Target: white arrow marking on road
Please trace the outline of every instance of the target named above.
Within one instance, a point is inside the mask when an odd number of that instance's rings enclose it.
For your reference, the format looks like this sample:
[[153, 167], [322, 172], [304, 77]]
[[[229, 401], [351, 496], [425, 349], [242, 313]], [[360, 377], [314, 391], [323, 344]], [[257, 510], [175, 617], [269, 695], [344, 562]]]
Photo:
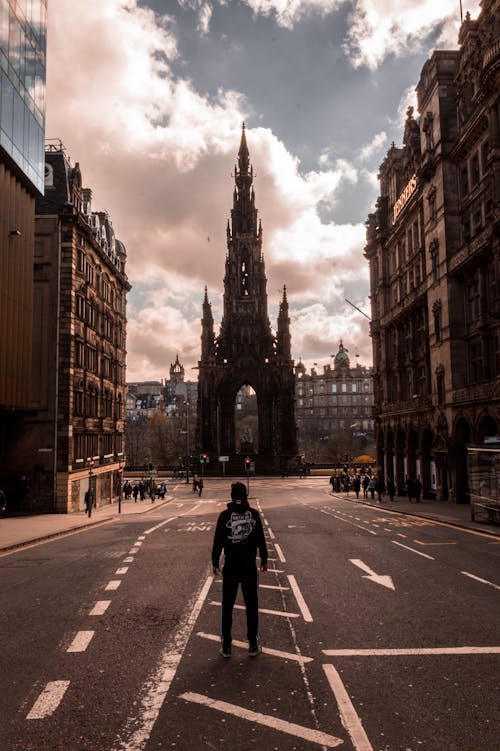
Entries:
[[395, 591], [395, 588], [391, 577], [386, 575], [378, 575], [373, 571], [362, 561], [358, 559], [349, 559], [351, 563], [366, 572], [366, 576], [362, 577], [369, 579], [374, 582], [391, 589]]

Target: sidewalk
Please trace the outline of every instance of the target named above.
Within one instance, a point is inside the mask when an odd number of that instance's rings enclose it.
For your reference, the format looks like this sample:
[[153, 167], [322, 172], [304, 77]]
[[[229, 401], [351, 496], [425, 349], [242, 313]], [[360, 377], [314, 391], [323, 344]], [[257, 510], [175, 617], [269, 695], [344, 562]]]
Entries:
[[161, 507], [173, 499], [173, 495], [168, 494], [164, 500], [156, 499], [153, 504], [149, 498], [142, 501], [122, 500], [121, 507], [121, 515], [118, 511], [118, 503], [106, 505], [94, 510], [90, 519], [84, 511], [67, 514], [42, 514], [0, 518], [0, 553], [22, 547], [30, 544], [94, 526], [97, 526], [117, 520], [125, 516], [146, 514]]
[[361, 490], [359, 499], [357, 500], [354, 492], [350, 490], [349, 494], [332, 493], [336, 496], [354, 503], [359, 503], [381, 509], [385, 509], [405, 515], [412, 515], [421, 518], [444, 523], [461, 528], [477, 531], [500, 538], [500, 525], [492, 523], [470, 520], [470, 504], [459, 504], [434, 500], [422, 500], [418, 503], [409, 502], [407, 498], [396, 496], [394, 502], [390, 502], [389, 498], [385, 496], [380, 503], [370, 498], [365, 499]]

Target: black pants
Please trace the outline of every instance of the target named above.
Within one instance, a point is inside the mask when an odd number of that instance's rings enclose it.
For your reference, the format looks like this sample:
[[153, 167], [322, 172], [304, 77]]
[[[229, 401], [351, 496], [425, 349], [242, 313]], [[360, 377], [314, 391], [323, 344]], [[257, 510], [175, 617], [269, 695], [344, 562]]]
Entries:
[[222, 610], [221, 632], [223, 643], [227, 645], [231, 645], [232, 613], [239, 585], [241, 587], [246, 609], [247, 625], [247, 636], [249, 643], [256, 644], [258, 637], [258, 575], [255, 561], [243, 566], [225, 565], [223, 569]]

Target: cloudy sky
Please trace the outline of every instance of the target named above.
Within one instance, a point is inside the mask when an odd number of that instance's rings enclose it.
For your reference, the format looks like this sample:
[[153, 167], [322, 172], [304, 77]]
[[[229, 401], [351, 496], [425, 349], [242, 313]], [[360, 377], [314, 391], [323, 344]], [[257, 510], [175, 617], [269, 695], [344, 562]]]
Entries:
[[[415, 99], [414, 90], [423, 64], [434, 48], [455, 48], [460, 20], [460, 0], [85, 0], [50, 0], [49, 9], [46, 137], [61, 139], [73, 163], [79, 161], [85, 186], [93, 188], [93, 209], [108, 209], [118, 237], [127, 245], [127, 272], [133, 288], [128, 300], [128, 381], [165, 378], [178, 350], [189, 379], [196, 379], [195, 366], [200, 354], [201, 308], [206, 284], [217, 327], [221, 318], [226, 225], [232, 203], [233, 170], [244, 120], [254, 170], [256, 201], [263, 227], [270, 320], [274, 328], [282, 285], [287, 284], [292, 324], [292, 354], [307, 364], [326, 364], [340, 341], [365, 365], [372, 361], [367, 319], [345, 302], [345, 297], [369, 314], [368, 268], [363, 255], [366, 219], [377, 196], [377, 170], [392, 141], [400, 146], [406, 109]], [[462, 0], [463, 11], [477, 17], [479, 0]]]

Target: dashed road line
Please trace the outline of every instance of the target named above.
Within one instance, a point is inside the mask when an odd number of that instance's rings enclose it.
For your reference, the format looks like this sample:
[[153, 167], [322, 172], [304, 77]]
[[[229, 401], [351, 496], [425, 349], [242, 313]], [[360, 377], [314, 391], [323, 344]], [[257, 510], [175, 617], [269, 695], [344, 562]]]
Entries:
[[335, 514], [323, 509], [320, 509], [321, 512], [325, 514], [333, 517], [343, 522], [344, 522], [371, 534], [377, 536], [377, 532], [371, 530], [364, 526], [356, 524], [340, 517]]
[[69, 653], [82, 652], [86, 650], [95, 633], [94, 631], [79, 631], [75, 636], [72, 642], [69, 646], [66, 651]]
[[293, 575], [288, 575], [288, 579], [292, 590], [303, 618], [307, 622], [313, 622], [313, 618], [307, 605], [301, 593], [295, 578]]
[[179, 696], [186, 701], [195, 703], [244, 719], [248, 720], [253, 723], [257, 723], [288, 734], [329, 748], [334, 748], [344, 742], [340, 739], [317, 730], [304, 727], [297, 724], [282, 720], [276, 717], [262, 714], [227, 702], [215, 700], [203, 695], [192, 692], [185, 692]]
[[89, 613], [90, 616], [99, 616], [104, 614], [108, 608], [111, 603], [111, 600], [104, 600], [100, 601], [97, 601], [92, 609]]
[[105, 590], [111, 591], [113, 590], [117, 590], [121, 583], [121, 580], [112, 580], [106, 585]]
[[26, 719], [31, 720], [43, 719], [53, 714], [58, 707], [70, 683], [71, 682], [67, 680], [49, 682], [45, 687], [35, 702]]
[[134, 561], [134, 557], [130, 556], [128, 557], [126, 557], [123, 562], [126, 563], [130, 563]]
[[460, 572], [466, 576], [481, 583], [488, 585], [498, 590], [500, 590], [500, 586], [497, 585], [489, 581], [476, 576], [468, 572], [464, 571]]
[[[278, 657], [287, 660], [298, 662], [302, 664], [312, 662], [314, 658], [303, 656], [299, 654], [287, 652], [263, 646], [261, 651], [265, 654]], [[203, 632], [198, 632], [197, 635], [203, 638], [220, 643], [220, 635], [210, 634]], [[232, 645], [248, 651], [248, 643], [246, 642], [236, 640], [232, 640]]]
[[435, 560], [435, 558], [427, 554], [410, 547], [399, 542], [394, 540], [391, 540], [392, 543], [398, 546], [408, 550], [422, 557], [424, 557], [431, 560]]
[[270, 539], [274, 540], [275, 538], [275, 536], [271, 528], [269, 526], [267, 530], [270, 538]]
[[324, 664], [323, 669], [336, 700], [340, 712], [342, 724], [348, 732], [356, 751], [374, 751], [367, 736], [360, 719], [353, 705], [345, 687], [337, 671], [333, 665], [329, 664]]
[[115, 573], [117, 575], [123, 575], [127, 573], [129, 568], [128, 566], [126, 567], [122, 567], [117, 569]]

